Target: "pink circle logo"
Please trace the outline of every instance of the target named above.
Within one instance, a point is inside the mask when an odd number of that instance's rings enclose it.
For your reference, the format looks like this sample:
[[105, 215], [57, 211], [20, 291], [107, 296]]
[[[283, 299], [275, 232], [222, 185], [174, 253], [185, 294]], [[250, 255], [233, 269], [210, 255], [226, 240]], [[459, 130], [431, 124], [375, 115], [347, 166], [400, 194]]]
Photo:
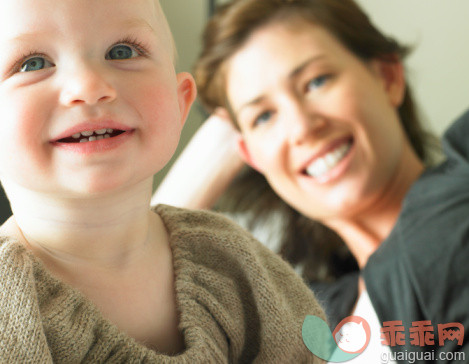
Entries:
[[370, 338], [371, 331], [368, 322], [363, 318], [359, 316], [348, 316], [338, 324], [333, 332], [333, 337], [339, 348], [346, 353], [355, 354], [363, 352], [368, 345]]

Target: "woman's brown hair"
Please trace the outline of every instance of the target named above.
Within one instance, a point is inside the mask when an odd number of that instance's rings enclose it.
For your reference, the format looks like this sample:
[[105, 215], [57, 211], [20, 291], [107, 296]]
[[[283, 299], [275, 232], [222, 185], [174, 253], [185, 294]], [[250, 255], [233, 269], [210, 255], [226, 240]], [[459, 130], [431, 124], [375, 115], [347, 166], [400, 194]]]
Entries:
[[[221, 6], [206, 26], [203, 36], [203, 50], [196, 64], [194, 72], [201, 102], [211, 111], [218, 107], [229, 108], [226, 92], [226, 69], [227, 61], [244, 46], [250, 35], [263, 26], [277, 22], [301, 21], [323, 27], [333, 35], [350, 51], [365, 62], [376, 59], [388, 62], [401, 61], [410, 51], [393, 39], [382, 34], [371, 22], [367, 15], [351, 0], [234, 0], [225, 5]], [[293, 264], [302, 264], [305, 268], [305, 278], [312, 280], [324, 280], [333, 279], [342, 273], [337, 264], [349, 264], [350, 256], [340, 238], [334, 233], [322, 225], [306, 218], [284, 203], [270, 188], [264, 178], [252, 170], [248, 170], [237, 179], [220, 203], [224, 210], [249, 211], [259, 219], [273, 210], [280, 211], [286, 216], [289, 234], [284, 235], [281, 254]], [[428, 146], [433, 144], [433, 140], [423, 129], [417, 115], [410, 89], [407, 84], [404, 100], [398, 110], [401, 123], [408, 138], [417, 155], [425, 163], [432, 162]], [[250, 225], [256, 224], [254, 219]]]

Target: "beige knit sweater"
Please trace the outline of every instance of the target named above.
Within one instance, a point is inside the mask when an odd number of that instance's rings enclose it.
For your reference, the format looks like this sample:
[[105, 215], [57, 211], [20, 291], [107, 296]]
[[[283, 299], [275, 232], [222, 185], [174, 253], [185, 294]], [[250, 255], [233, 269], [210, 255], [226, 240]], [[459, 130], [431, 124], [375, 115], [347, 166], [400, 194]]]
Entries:
[[323, 313], [309, 290], [286, 263], [265, 248], [248, 234], [224, 218], [212, 213], [191, 211], [160, 205], [155, 210], [161, 217], [169, 233], [174, 260], [177, 302], [180, 313], [180, 327], [185, 339], [186, 349], [176, 357], [158, 354], [133, 340], [105, 319], [94, 306], [77, 291], [49, 274], [38, 260], [18, 242], [6, 237], [0, 239], [0, 363], [7, 363], [252, 363], [313, 363], [320, 362], [306, 348], [301, 339], [301, 325], [307, 314], [323, 317]]

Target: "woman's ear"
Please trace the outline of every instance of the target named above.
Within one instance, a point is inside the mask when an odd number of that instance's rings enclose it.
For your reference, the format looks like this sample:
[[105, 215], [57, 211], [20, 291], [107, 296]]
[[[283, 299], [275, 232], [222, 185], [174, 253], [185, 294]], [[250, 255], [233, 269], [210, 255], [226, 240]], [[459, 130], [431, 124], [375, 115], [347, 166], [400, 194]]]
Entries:
[[236, 139], [237, 151], [242, 160], [248, 165], [260, 173], [262, 173], [261, 169], [258, 166], [254, 161], [243, 137], [239, 130], [235, 130], [233, 123], [232, 117], [227, 109], [222, 107], [218, 107], [213, 111], [212, 115], [220, 118], [227, 123], [232, 124], [233, 129], [236, 133]]
[[238, 135], [237, 144], [238, 153], [243, 161], [251, 167], [257, 171], [262, 174], [263, 173], [261, 169], [254, 161], [248, 148], [245, 141], [242, 136], [243, 135]]
[[226, 122], [231, 123], [233, 122], [227, 109], [223, 107], [217, 107], [213, 112], [213, 114], [225, 120]]
[[397, 55], [388, 56], [385, 60], [376, 59], [372, 61], [372, 68], [383, 81], [384, 86], [390, 102], [395, 108], [400, 107], [404, 99], [406, 87], [404, 67], [401, 61]]
[[179, 107], [181, 116], [181, 121], [183, 125], [186, 120], [189, 113], [191, 107], [197, 95], [197, 91], [194, 79], [193, 79], [192, 75], [186, 72], [182, 72], [177, 74], [177, 91]]

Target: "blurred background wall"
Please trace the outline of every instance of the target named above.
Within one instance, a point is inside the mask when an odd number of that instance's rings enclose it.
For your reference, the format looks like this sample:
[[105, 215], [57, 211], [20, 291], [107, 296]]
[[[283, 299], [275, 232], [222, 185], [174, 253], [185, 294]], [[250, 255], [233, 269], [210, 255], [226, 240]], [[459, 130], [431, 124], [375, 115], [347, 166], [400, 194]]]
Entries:
[[406, 67], [410, 81], [424, 118], [429, 124], [434, 132], [441, 134], [446, 127], [469, 106], [469, 49], [466, 45], [469, 34], [469, 23], [467, 19], [469, 12], [469, 0], [453, 0], [449, 1], [433, 0], [357, 0], [371, 17], [376, 25], [386, 33], [409, 45], [413, 46], [414, 50], [406, 62]]
[[[160, 0], [162, 6], [170, 24], [176, 44], [178, 55], [176, 69], [178, 72], [185, 71], [191, 72], [194, 63], [200, 51], [200, 41], [202, 29], [208, 18], [211, 0]], [[170, 163], [161, 171], [155, 176], [154, 183], [155, 188], [160, 182], [174, 161], [200, 125], [207, 115], [197, 101], [191, 111], [183, 130], [178, 148]]]

